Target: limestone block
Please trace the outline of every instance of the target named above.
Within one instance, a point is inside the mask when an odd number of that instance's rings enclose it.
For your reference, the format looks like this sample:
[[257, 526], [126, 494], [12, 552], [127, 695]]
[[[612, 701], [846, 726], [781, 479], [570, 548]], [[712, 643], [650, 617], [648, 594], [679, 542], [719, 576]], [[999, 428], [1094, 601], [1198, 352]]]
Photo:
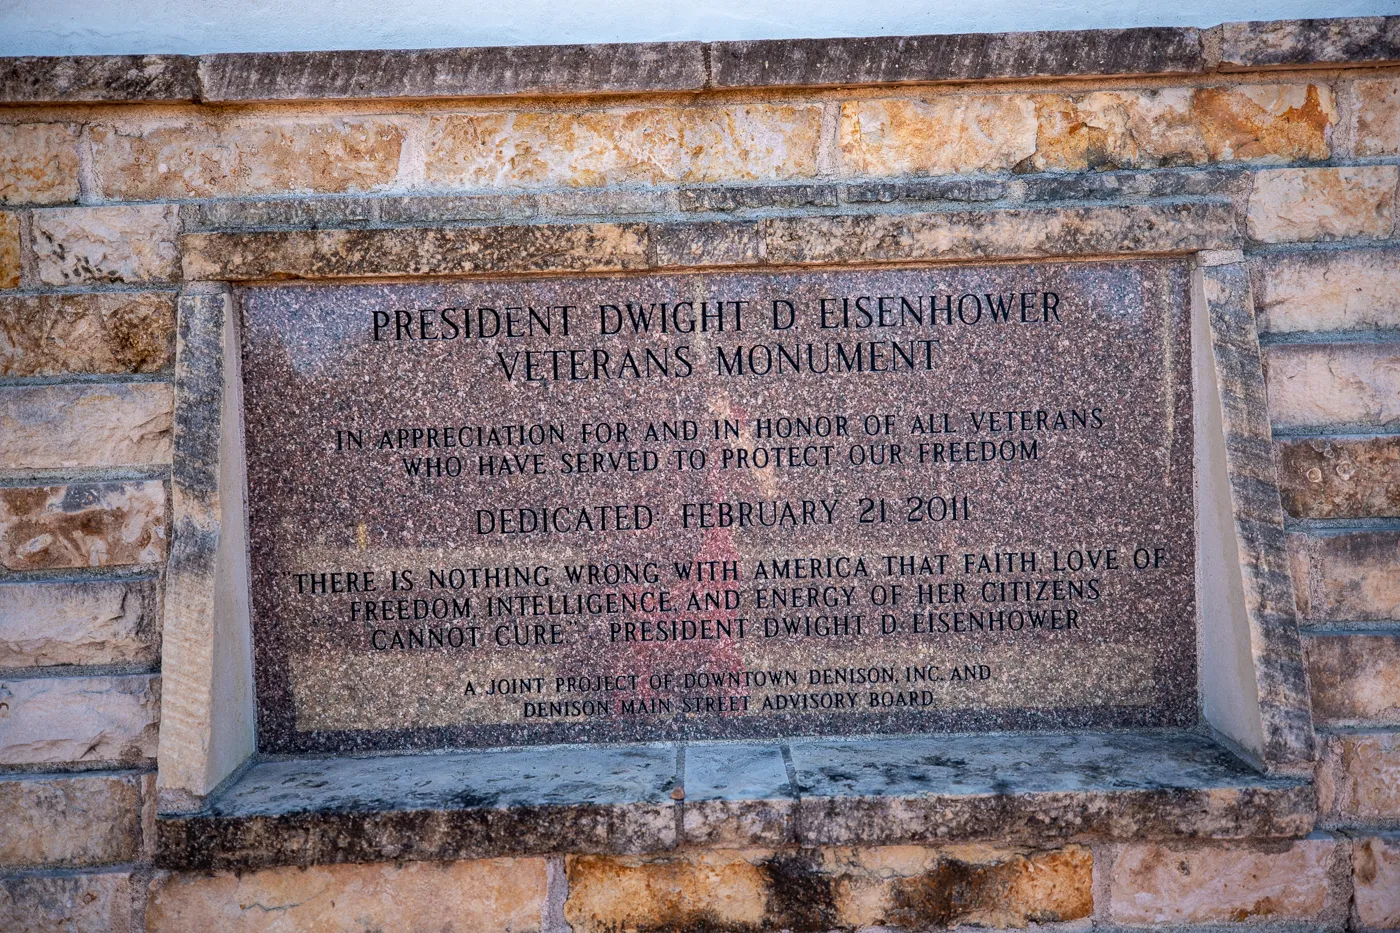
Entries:
[[1400, 329], [1400, 302], [1394, 299], [1400, 291], [1400, 250], [1385, 248], [1266, 255], [1250, 259], [1255, 308], [1261, 332], [1283, 333], [1342, 330]]
[[1400, 153], [1400, 81], [1392, 79], [1358, 80], [1353, 86], [1357, 117], [1355, 151], [1357, 156], [1382, 156]]
[[1336, 425], [1360, 425], [1383, 429], [1400, 427], [1400, 342], [1375, 344], [1324, 344], [1276, 345], [1265, 349], [1264, 354], [1271, 421], [1275, 427], [1297, 428]]
[[34, 212], [34, 243], [39, 279], [45, 285], [69, 285], [91, 283], [139, 283], [172, 281], [179, 277], [179, 255], [175, 240], [178, 230], [178, 209], [173, 205], [153, 205], [59, 208]]
[[167, 293], [97, 293], [0, 298], [0, 376], [22, 377], [91, 374], [154, 373], [168, 368], [174, 360], [175, 295]]
[[225, 933], [334, 933], [345, 930], [392, 930], [398, 933], [534, 933], [541, 929], [547, 871], [544, 859], [505, 859], [470, 861], [324, 865], [310, 868], [275, 868], [236, 875], [232, 873], [161, 875], [152, 882], [146, 915], [149, 933], [186, 933], [193, 930], [215, 930]]
[[280, 120], [200, 122], [135, 126], [98, 124], [91, 128], [94, 178], [102, 196], [116, 200], [139, 200], [226, 197], [281, 193], [329, 193], [373, 190], [393, 183], [398, 173], [400, 155], [407, 132], [403, 121], [385, 117], [354, 117], [323, 119], [307, 116]]
[[1322, 241], [1356, 237], [1389, 237], [1393, 227], [1393, 205], [1400, 168], [1388, 165], [1330, 168], [1293, 168], [1264, 171], [1256, 174], [1248, 205], [1248, 230], [1253, 239], [1265, 243]]
[[1400, 723], [1400, 634], [1313, 635], [1305, 640], [1313, 711], [1316, 721], [1341, 722]]
[[1400, 517], [1400, 436], [1338, 437], [1286, 438], [1275, 442], [1280, 492], [1285, 512], [1296, 518], [1365, 518]]
[[165, 486], [161, 480], [73, 484], [56, 486], [0, 488], [0, 566], [15, 570], [154, 564], [164, 561], [167, 547]]
[[1309, 838], [1290, 843], [1284, 848], [1253, 849], [1240, 845], [1192, 848], [1181, 848], [1153, 843], [1126, 845], [1117, 856], [1111, 874], [1111, 918], [1122, 923], [1205, 923], [1273, 919], [1316, 920], [1326, 905], [1329, 868], [1338, 845], [1333, 839]]
[[130, 384], [0, 387], [0, 432], [7, 440], [0, 448], [0, 469], [36, 469], [150, 465], [170, 463], [173, 420], [173, 389], [169, 383], [138, 383]]
[[159, 658], [161, 615], [160, 598], [156, 581], [115, 582], [13, 583], [0, 585], [0, 669], [63, 665], [151, 664]]
[[12, 779], [0, 782], [0, 825], [6, 828], [0, 835], [0, 865], [7, 867], [75, 867], [129, 861], [138, 857], [142, 848], [142, 776], [135, 773]]
[[9, 679], [0, 682], [0, 764], [20, 764], [118, 761], [132, 763], [155, 757], [159, 711], [159, 677], [151, 675]]
[[576, 933], [599, 933], [622, 929], [758, 929], [849, 930], [877, 926], [925, 930], [963, 924], [1002, 927], [1081, 919], [1092, 914], [1092, 855], [1078, 845], [1047, 852], [1027, 852], [976, 846], [923, 847], [892, 846], [791, 851], [760, 849], [709, 850], [659, 857], [573, 856], [568, 861], [569, 895], [563, 912]]
[[1376, 837], [1356, 841], [1353, 851], [1353, 874], [1355, 911], [1361, 927], [1365, 929], [1400, 929], [1400, 839], [1393, 837]]
[[1393, 732], [1347, 732], [1327, 736], [1317, 768], [1318, 807], [1322, 818], [1347, 823], [1400, 826], [1400, 735]]
[[20, 286], [21, 272], [20, 245], [20, 222], [17, 214], [6, 212], [0, 212], [0, 289], [12, 289]]
[[0, 928], [8, 933], [138, 933], [132, 929], [132, 883], [128, 872], [107, 872], [81, 875], [27, 875], [0, 879]]
[[686, 108], [645, 108], [574, 112], [523, 112], [443, 115], [430, 119], [426, 158], [426, 180], [431, 187], [506, 187], [526, 185], [597, 186], [633, 183], [707, 182], [809, 177], [815, 175], [822, 107], [814, 104], [739, 104], [727, 106]]
[[0, 204], [56, 204], [76, 201], [79, 192], [78, 181], [79, 156], [78, 149], [79, 134], [77, 125], [58, 123], [0, 124]]
[[1036, 118], [1034, 101], [1026, 95], [934, 97], [928, 100], [904, 99], [851, 100], [842, 105], [839, 140], [844, 175], [935, 175], [1007, 171], [1035, 152]]
[[1306, 159], [1325, 159], [1330, 155], [1329, 133], [1339, 117], [1334, 98], [1326, 86], [1299, 84], [1167, 89], [1156, 91], [1104, 91], [1069, 97], [1045, 95], [1037, 98], [1038, 129], [1036, 150], [1026, 167], [1039, 171], [1081, 171], [1123, 167], [1142, 168], [1240, 160], [1285, 162]]
[[1331, 621], [1347, 621], [1381, 619], [1400, 619], [1400, 575], [1395, 571], [1400, 565], [1400, 533], [1381, 530], [1295, 538], [1295, 546], [1300, 550], [1295, 563], [1295, 590], [1304, 595], [1304, 614], [1307, 618]]

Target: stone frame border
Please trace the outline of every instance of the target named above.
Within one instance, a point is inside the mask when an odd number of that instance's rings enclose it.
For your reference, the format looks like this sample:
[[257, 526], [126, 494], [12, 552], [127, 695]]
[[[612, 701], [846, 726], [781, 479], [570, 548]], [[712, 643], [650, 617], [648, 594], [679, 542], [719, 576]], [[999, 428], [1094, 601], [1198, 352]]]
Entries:
[[231, 53], [198, 56], [158, 55], [25, 57], [0, 58], [0, 106], [75, 103], [193, 102], [212, 104], [287, 101], [598, 95], [638, 93], [926, 84], [939, 82], [1212, 73], [1283, 67], [1291, 68], [1369, 66], [1400, 61], [1400, 16], [1226, 23], [1212, 28], [1170, 27], [892, 37], [540, 46], [410, 50]]
[[[1193, 342], [1195, 363], [1198, 558], [1202, 553], [1217, 553], [1220, 567], [1240, 567], [1215, 579], [1201, 578], [1198, 559], [1198, 630], [1203, 651], [1209, 624], [1227, 634], [1201, 658], [1202, 718], [1227, 745], [1268, 772], [1302, 773], [1314, 756], [1314, 737], [1277, 484], [1258, 338], [1241, 238], [1231, 203], [1220, 197], [983, 210], [828, 213], [742, 221], [448, 225], [380, 228], [189, 233], [183, 236], [184, 284], [175, 375], [175, 460], [172, 474], [173, 538], [165, 619], [164, 716], [158, 757], [159, 810], [168, 815], [196, 813], [255, 760], [244, 480], [242, 475], [241, 380], [232, 282], [1185, 256], [1193, 259]], [[1224, 623], [1199, 618], [1208, 607], [1230, 617]], [[1212, 496], [1213, 508], [1207, 521], [1201, 505]], [[1202, 476], [1216, 478], [1214, 489], [1203, 488]]]

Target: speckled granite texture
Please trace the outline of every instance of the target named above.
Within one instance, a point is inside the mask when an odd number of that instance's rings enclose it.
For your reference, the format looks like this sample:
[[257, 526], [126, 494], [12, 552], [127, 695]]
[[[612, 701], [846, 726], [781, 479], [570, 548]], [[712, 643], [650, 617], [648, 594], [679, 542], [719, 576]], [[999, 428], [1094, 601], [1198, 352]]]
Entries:
[[[841, 272], [566, 278], [423, 286], [261, 287], [242, 290], [260, 747], [273, 752], [924, 730], [1186, 725], [1196, 722], [1187, 265], [1178, 260]], [[644, 304], [652, 332], [630, 333]]]

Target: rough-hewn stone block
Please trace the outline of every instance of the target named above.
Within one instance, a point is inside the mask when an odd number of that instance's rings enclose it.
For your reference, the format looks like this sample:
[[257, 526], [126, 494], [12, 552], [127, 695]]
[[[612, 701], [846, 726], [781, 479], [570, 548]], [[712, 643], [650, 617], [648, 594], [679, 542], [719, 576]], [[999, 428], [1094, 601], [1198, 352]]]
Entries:
[[1300, 610], [1306, 618], [1339, 621], [1383, 619], [1400, 619], [1400, 575], [1395, 572], [1400, 563], [1400, 533], [1393, 531], [1369, 531], [1317, 536], [1293, 535], [1295, 590], [1299, 597]]
[[1333, 823], [1400, 826], [1400, 734], [1393, 731], [1347, 732], [1327, 736], [1317, 768], [1318, 807], [1322, 819]]
[[1375, 344], [1303, 344], [1270, 346], [1264, 352], [1271, 420], [1275, 427], [1298, 428], [1355, 425], [1386, 429], [1400, 426], [1400, 342]]
[[1400, 634], [1316, 634], [1305, 639], [1314, 718], [1320, 721], [1400, 724]]
[[100, 125], [92, 127], [93, 170], [97, 188], [104, 197], [117, 200], [138, 200], [222, 197], [283, 193], [329, 193], [371, 190], [391, 184], [397, 177], [400, 156], [407, 130], [402, 120], [386, 117], [346, 117], [336, 119], [301, 117], [294, 119], [256, 121], [202, 122], [148, 126]]
[[831, 185], [781, 185], [725, 186], [682, 189], [679, 193], [679, 208], [684, 211], [719, 212], [773, 208], [796, 208], [812, 206], [832, 207], [838, 204], [837, 186]]
[[1400, 436], [1340, 437], [1284, 438], [1275, 442], [1280, 493], [1285, 511], [1293, 517], [1311, 519], [1400, 517]]
[[793, 178], [814, 175], [821, 122], [821, 105], [742, 104], [722, 107], [633, 109], [577, 112], [524, 112], [446, 115], [432, 118], [428, 131], [426, 181], [436, 187], [507, 187], [523, 185], [601, 186], [628, 183], [703, 182]]
[[168, 463], [171, 456], [171, 434], [173, 418], [173, 390], [169, 383], [125, 383], [104, 385], [0, 387], [0, 432], [8, 440], [0, 449], [0, 469], [28, 469], [133, 466]]
[[1255, 305], [1260, 330], [1275, 333], [1342, 330], [1400, 329], [1400, 304], [1394, 297], [1400, 290], [1400, 249], [1373, 248], [1258, 256], [1249, 260]]
[[148, 101], [188, 101], [197, 98], [196, 58], [182, 55], [94, 55], [89, 56], [15, 57], [0, 60], [0, 99], [10, 103], [61, 103], [113, 101], [129, 102]]
[[1254, 849], [1241, 845], [1182, 848], [1153, 843], [1126, 845], [1117, 855], [1111, 873], [1110, 913], [1113, 920], [1124, 923], [1202, 923], [1273, 919], [1316, 920], [1327, 905], [1328, 873], [1338, 845], [1333, 839], [1309, 838], [1276, 847]]
[[730, 222], [711, 223], [655, 224], [650, 227], [653, 264], [658, 267], [679, 266], [700, 266], [718, 264], [750, 264], [759, 262], [763, 255], [763, 240], [758, 223]]
[[1356, 128], [1355, 151], [1358, 156], [1382, 156], [1400, 153], [1400, 81], [1392, 79], [1359, 80], [1353, 84], [1356, 113]]
[[850, 101], [842, 104], [839, 140], [844, 173], [854, 175], [934, 175], [1006, 171], [1032, 155], [1036, 146], [1036, 105], [1030, 96], [998, 96], [936, 97], [925, 101], [912, 99], [877, 99]]
[[175, 321], [175, 295], [166, 293], [95, 293], [81, 294], [0, 297], [0, 375], [15, 377], [52, 376], [75, 374], [155, 373], [167, 368], [173, 360]]
[[55, 204], [76, 201], [78, 194], [78, 130], [75, 125], [58, 123], [0, 124], [0, 204]]
[[1221, 64], [1233, 69], [1296, 65], [1393, 61], [1400, 53], [1400, 17], [1368, 17], [1327, 18], [1226, 23], [1221, 28]]
[[93, 283], [140, 283], [172, 281], [178, 277], [179, 259], [176, 238], [178, 227], [178, 209], [172, 205], [59, 208], [35, 211], [34, 242], [39, 280], [46, 285], [69, 285]]
[[9, 212], [0, 212], [0, 289], [16, 289], [21, 283], [21, 261], [20, 220], [17, 214]]
[[118, 774], [50, 776], [0, 781], [0, 825], [6, 828], [0, 835], [0, 867], [65, 867], [97, 865], [135, 860], [142, 851], [142, 775], [134, 773]]
[[1360, 928], [1374, 930], [1400, 929], [1400, 838], [1389, 836], [1357, 840], [1354, 844], [1352, 857], [1354, 902]]
[[563, 912], [576, 933], [596, 933], [632, 929], [754, 929], [849, 930], [877, 926], [924, 930], [962, 924], [1001, 927], [1081, 919], [1092, 913], [1092, 856], [1078, 845], [1045, 852], [998, 850], [983, 846], [916, 847], [892, 846], [872, 848], [710, 850], [664, 857], [572, 856], [568, 861], [569, 896]]
[[167, 548], [165, 487], [159, 480], [0, 488], [0, 566], [16, 570], [111, 566], [161, 563]]
[[0, 668], [20, 668], [60, 665], [150, 664], [159, 658], [161, 610], [157, 581], [145, 581], [0, 584]]
[[545, 895], [546, 867], [543, 859], [498, 859], [477, 861], [331, 865], [308, 868], [276, 868], [236, 875], [227, 871], [208, 875], [162, 875], [152, 882], [146, 919], [150, 933], [184, 933], [198, 929], [225, 933], [337, 933], [352, 927], [357, 930], [392, 930], [407, 933], [534, 933], [541, 929]]
[[1298, 84], [1166, 89], [1155, 91], [1105, 91], [1070, 97], [1043, 95], [1036, 98], [1038, 125], [1036, 149], [1026, 166], [1039, 171], [1079, 171], [1121, 167], [1144, 168], [1236, 160], [1291, 161], [1329, 157], [1329, 134], [1339, 115], [1331, 91], [1327, 86]]
[[0, 681], [0, 703], [9, 706], [0, 720], [0, 764], [68, 763], [73, 762], [111, 762], [138, 763], [156, 756], [159, 709], [159, 678], [149, 674], [87, 677], [25, 678]]
[[1265, 243], [1322, 241], [1358, 237], [1389, 237], [1393, 227], [1393, 208], [1399, 167], [1386, 165], [1328, 168], [1295, 168], [1264, 171], [1256, 175], [1248, 206], [1248, 228], [1252, 239]]
[[0, 928], [9, 933], [140, 933], [132, 928], [133, 894], [130, 874], [126, 872], [106, 872], [79, 875], [67, 874], [52, 875], [34, 874], [0, 879]]

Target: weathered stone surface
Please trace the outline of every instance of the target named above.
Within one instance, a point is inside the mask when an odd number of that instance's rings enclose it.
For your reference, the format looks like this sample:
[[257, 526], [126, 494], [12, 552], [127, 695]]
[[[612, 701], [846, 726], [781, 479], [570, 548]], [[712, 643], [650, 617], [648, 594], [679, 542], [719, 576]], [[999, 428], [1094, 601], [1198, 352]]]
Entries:
[[115, 774], [25, 777], [0, 782], [0, 823], [6, 830], [0, 837], [0, 864], [6, 868], [87, 866], [135, 860], [141, 852], [142, 775], [134, 773]]
[[1251, 238], [1265, 243], [1322, 241], [1356, 237], [1388, 237], [1392, 232], [1394, 199], [1400, 168], [1388, 165], [1330, 168], [1297, 168], [1268, 170], [1256, 174], [1248, 206], [1248, 227]]
[[19, 286], [21, 279], [21, 260], [20, 223], [18, 214], [0, 211], [0, 289], [13, 289]]
[[668, 212], [676, 209], [674, 193], [669, 191], [626, 189], [581, 189], [561, 192], [543, 192], [532, 196], [536, 213], [542, 216], [589, 216], [608, 217], [621, 214], [646, 214]]
[[702, 43], [653, 43], [390, 50], [242, 53], [201, 56], [199, 71], [205, 101], [474, 97], [702, 90], [707, 84]]
[[39, 280], [46, 285], [68, 285], [94, 283], [138, 283], [171, 281], [178, 277], [179, 256], [175, 241], [178, 227], [178, 209], [172, 205], [59, 208], [34, 212], [34, 243]]
[[1400, 16], [1387, 16], [1226, 23], [1221, 29], [1221, 60], [1223, 65], [1241, 68], [1252, 68], [1287, 65], [1360, 63], [1393, 61], [1400, 57]]
[[1335, 723], [1377, 723], [1400, 724], [1400, 634], [1314, 634], [1305, 641], [1314, 718]]
[[1029, 202], [1064, 200], [1117, 200], [1135, 198], [1207, 197], [1216, 196], [1234, 199], [1248, 191], [1249, 174], [1236, 166], [1196, 168], [1162, 168], [1151, 171], [1109, 171], [1078, 173], [1050, 173], [1024, 176], [1009, 184], [1010, 189]]
[[32, 469], [133, 466], [168, 463], [171, 456], [171, 435], [173, 412], [173, 391], [169, 383], [120, 383], [104, 385], [0, 387], [0, 432], [8, 441], [0, 450], [0, 469]]
[[407, 130], [403, 120], [379, 116], [327, 118], [304, 116], [293, 119], [144, 125], [96, 125], [91, 128], [93, 171], [97, 189], [105, 197], [116, 200], [140, 200], [225, 197], [279, 193], [333, 193], [371, 190], [391, 184], [397, 178], [400, 156]]
[[0, 682], [0, 708], [0, 764], [114, 762], [137, 763], [155, 756], [158, 729], [160, 684], [158, 676], [142, 675], [9, 679]]
[[1271, 421], [1276, 428], [1298, 428], [1354, 425], [1383, 429], [1400, 426], [1400, 342], [1373, 344], [1304, 344], [1271, 346], [1264, 351]]
[[683, 778], [682, 843], [713, 848], [735, 848], [758, 845], [775, 847], [796, 845], [796, 790], [790, 784], [782, 752], [778, 746], [722, 743], [697, 743], [686, 747]]
[[183, 238], [187, 279], [238, 280], [299, 276], [318, 277], [433, 274], [522, 271], [616, 271], [646, 267], [647, 227], [643, 224], [584, 224], [414, 229], [344, 230], [312, 232], [193, 234]]
[[232, 933], [335, 933], [349, 929], [403, 931], [407, 933], [534, 933], [541, 929], [546, 885], [546, 865], [544, 859], [498, 859], [456, 862], [326, 866], [271, 869], [238, 875], [223, 872], [211, 875], [160, 875], [152, 882], [147, 912], [147, 929], [152, 933], [185, 933], [196, 929]]
[[150, 664], [159, 659], [160, 623], [160, 601], [157, 581], [87, 582], [0, 584], [0, 669], [66, 665]]
[[0, 488], [0, 565], [12, 570], [21, 570], [149, 564], [163, 562], [166, 551], [166, 498], [164, 484], [159, 480], [50, 486]]
[[1007, 193], [1007, 184], [993, 179], [917, 179], [905, 181], [880, 181], [852, 183], [844, 186], [844, 199], [850, 203], [888, 203], [906, 201], [984, 202], [997, 200]]
[[133, 889], [129, 872], [54, 875], [32, 874], [0, 879], [0, 928], [10, 933], [142, 933], [132, 928]]
[[1029, 853], [968, 846], [934, 849], [909, 846], [866, 849], [782, 850], [712, 850], [661, 858], [574, 856], [568, 860], [569, 895], [563, 914], [577, 933], [606, 933], [617, 929], [850, 930], [874, 926], [926, 929], [965, 924], [1001, 927], [1081, 919], [1092, 912], [1092, 859], [1088, 850], [1073, 846], [1061, 850]]
[[1352, 85], [1356, 110], [1356, 126], [1355, 151], [1357, 156], [1382, 156], [1400, 153], [1400, 81], [1392, 79], [1359, 80]]
[[0, 204], [55, 204], [76, 201], [78, 194], [78, 127], [72, 124], [54, 123], [0, 124]]
[[1400, 839], [1392, 836], [1362, 839], [1354, 842], [1352, 860], [1355, 910], [1361, 927], [1367, 929], [1400, 929]]
[[433, 117], [429, 124], [425, 167], [427, 184], [440, 187], [506, 187], [526, 185], [600, 186], [629, 183], [704, 182], [808, 177], [815, 174], [822, 108], [814, 104], [739, 104], [721, 107], [657, 108], [571, 112], [548, 111], [449, 115]]
[[811, 206], [835, 206], [838, 202], [837, 188], [833, 185], [789, 185], [726, 186], [682, 189], [679, 193], [679, 208], [685, 211], [718, 212], [772, 208], [795, 208]]
[[370, 222], [376, 218], [375, 206], [381, 201], [375, 198], [322, 196], [318, 197], [288, 197], [254, 200], [221, 200], [193, 202], [181, 205], [182, 230], [189, 232], [247, 229], [288, 228], [316, 229], [341, 226], [353, 226]]
[[1232, 87], [1174, 88], [1155, 91], [1104, 91], [1069, 97], [1043, 95], [1036, 98], [1038, 129], [1034, 154], [1025, 166], [1036, 171], [1080, 171], [1125, 167], [1147, 168], [1236, 160], [1291, 161], [1329, 157], [1329, 134], [1339, 115], [1329, 87], [1311, 85], [1245, 85]]
[[1313, 331], [1387, 329], [1400, 329], [1400, 304], [1393, 299], [1400, 287], [1400, 251], [1390, 247], [1263, 255], [1249, 259], [1255, 306], [1261, 331], [1279, 333]]
[[0, 100], [9, 103], [45, 103], [169, 101], [189, 101], [197, 98], [196, 58], [179, 55], [115, 55], [97, 56], [17, 57], [0, 59]]
[[768, 40], [711, 43], [712, 83], [717, 88], [915, 83], [986, 78], [1024, 78], [1055, 75], [1106, 75], [1160, 73], [1197, 73], [1205, 69], [1201, 32], [1191, 28], [1150, 27], [1133, 29], [826, 39]]
[[842, 104], [839, 137], [843, 172], [852, 175], [937, 175], [1006, 171], [1032, 155], [1036, 148], [1036, 107], [1030, 96], [997, 95], [993, 96], [941, 96], [923, 100], [897, 98], [856, 100]]
[[1311, 519], [1400, 517], [1400, 438], [1389, 436], [1373, 437], [1340, 437], [1284, 438], [1275, 442], [1275, 451], [1279, 466], [1279, 487], [1285, 511], [1293, 517]]
[[924, 213], [770, 218], [763, 221], [768, 262], [799, 263], [1062, 256], [1067, 253], [1178, 252], [1231, 247], [1235, 241], [1235, 220], [1230, 206], [1222, 202], [1195, 202], [1158, 205], [1120, 205], [1096, 207], [1010, 209], [980, 212], [958, 211]]
[[413, 196], [403, 197], [385, 197], [377, 199], [381, 220], [387, 223], [410, 224], [528, 217], [535, 213], [537, 195], [525, 193], [509, 194]]
[[1400, 734], [1393, 731], [1376, 732], [1346, 732], [1327, 736], [1317, 771], [1318, 805], [1321, 819], [1329, 823], [1400, 827]]
[[1313, 536], [1297, 536], [1295, 568], [1295, 586], [1309, 618], [1333, 621], [1349, 621], [1379, 619], [1400, 619], [1400, 576], [1395, 573], [1400, 557], [1400, 533], [1393, 531], [1367, 531]]
[[757, 223], [729, 222], [710, 223], [656, 224], [650, 225], [650, 240], [652, 251], [652, 264], [657, 267], [704, 266], [718, 264], [752, 264], [760, 262], [763, 256], [762, 227]]
[[1110, 913], [1113, 920], [1125, 923], [1201, 923], [1272, 919], [1316, 920], [1326, 906], [1329, 870], [1338, 845], [1333, 839], [1307, 838], [1271, 848], [1251, 848], [1241, 845], [1187, 848], [1151, 843], [1126, 845], [1116, 856], [1111, 874]]
[[166, 369], [172, 363], [175, 322], [175, 296], [171, 293], [102, 293], [0, 297], [0, 375], [15, 377], [54, 376], [73, 374], [107, 374], [152, 373]]

